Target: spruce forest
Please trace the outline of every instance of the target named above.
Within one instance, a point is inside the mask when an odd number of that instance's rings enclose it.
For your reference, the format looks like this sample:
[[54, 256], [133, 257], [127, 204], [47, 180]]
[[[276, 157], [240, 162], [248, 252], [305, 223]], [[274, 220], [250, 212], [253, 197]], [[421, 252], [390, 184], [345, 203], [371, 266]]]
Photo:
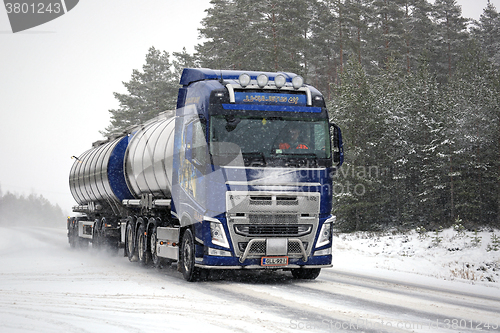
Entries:
[[344, 231], [395, 228], [405, 229], [419, 227], [431, 228], [446, 227], [458, 222], [470, 229], [486, 226], [500, 228], [500, 17], [496, 8], [489, 2], [478, 22], [465, 18], [455, 0], [288, 0], [212, 0], [199, 29], [202, 42], [196, 46], [194, 55], [183, 51], [170, 54], [152, 47], [147, 54], [143, 71], [134, 70], [130, 82], [124, 82], [128, 94], [114, 93], [121, 107], [110, 111], [112, 123], [101, 133], [108, 135], [156, 116], [159, 112], [175, 108], [179, 77], [183, 67], [293, 72], [301, 75], [324, 94], [332, 120], [342, 128], [346, 160], [336, 177], [333, 191], [336, 220]]

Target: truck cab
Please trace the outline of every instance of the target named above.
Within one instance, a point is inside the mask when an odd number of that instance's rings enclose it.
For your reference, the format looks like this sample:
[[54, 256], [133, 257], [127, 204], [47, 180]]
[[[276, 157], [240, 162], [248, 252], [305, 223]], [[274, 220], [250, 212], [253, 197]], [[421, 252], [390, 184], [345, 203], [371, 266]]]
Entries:
[[184, 69], [177, 106], [173, 166], [172, 197], [172, 214], [179, 218], [181, 229], [189, 228], [193, 246], [191, 250], [181, 249], [181, 261], [183, 254], [192, 256], [193, 267], [184, 267], [188, 273], [209, 269], [253, 269], [278, 268], [291, 270], [294, 276], [315, 278], [321, 268], [331, 266], [332, 195], [332, 178], [343, 159], [340, 129], [330, 122], [323, 96], [314, 88], [304, 84], [303, 79], [295, 74], [229, 71], [216, 71], [205, 69]]

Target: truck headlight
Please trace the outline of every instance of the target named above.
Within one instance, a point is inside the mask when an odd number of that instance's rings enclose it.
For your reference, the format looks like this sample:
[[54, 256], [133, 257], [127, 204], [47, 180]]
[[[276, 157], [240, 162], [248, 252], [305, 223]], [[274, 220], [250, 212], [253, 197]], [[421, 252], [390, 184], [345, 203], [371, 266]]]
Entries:
[[218, 245], [227, 248], [229, 248], [229, 246], [224, 229], [221, 223], [219, 222], [210, 221], [210, 227], [212, 242], [214, 245]]
[[279, 74], [274, 78], [275, 86], [278, 88], [282, 88], [286, 83], [286, 77], [284, 75], [280, 74]]
[[265, 87], [268, 83], [269, 79], [267, 75], [263, 74], [259, 74], [257, 78], [257, 83], [260, 88], [261, 88]]
[[323, 246], [329, 244], [331, 237], [332, 223], [324, 223], [321, 229], [318, 240], [316, 244], [316, 248], [322, 247]]
[[249, 85], [251, 81], [251, 76], [246, 73], [244, 73], [239, 76], [239, 82], [242, 87], [245, 87]]
[[304, 83], [304, 79], [300, 76], [295, 76], [292, 80], [292, 84], [294, 88], [294, 89], [298, 89], [302, 87]]

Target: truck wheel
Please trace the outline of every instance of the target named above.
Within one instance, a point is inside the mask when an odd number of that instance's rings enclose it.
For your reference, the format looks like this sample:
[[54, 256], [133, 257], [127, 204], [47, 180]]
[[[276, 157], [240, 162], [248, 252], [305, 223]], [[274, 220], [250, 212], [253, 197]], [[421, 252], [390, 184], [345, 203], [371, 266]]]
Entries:
[[138, 260], [140, 264], [145, 266], [149, 264], [151, 260], [150, 259], [150, 253], [148, 250], [148, 246], [147, 237], [145, 234], [145, 229], [144, 224], [141, 224], [138, 229], [137, 234], [137, 240], [136, 244], [137, 246], [137, 250]]
[[321, 268], [313, 268], [311, 269], [293, 269], [291, 270], [292, 274], [295, 279], [307, 279], [312, 280], [316, 279], [319, 275], [321, 270]]
[[77, 244], [77, 235], [75, 235], [75, 229], [71, 223], [68, 228], [68, 237], [69, 243], [71, 248], [75, 248]]
[[101, 240], [98, 223], [96, 222], [95, 221], [92, 233], [92, 248], [95, 249], [99, 249], [101, 245]]
[[129, 259], [129, 261], [134, 262], [138, 260], [137, 250], [135, 242], [134, 231], [132, 225], [133, 224], [127, 223], [126, 230], [125, 253], [126, 251], [127, 256]]
[[183, 274], [185, 280], [191, 282], [198, 281], [199, 279], [206, 278], [208, 271], [195, 267], [195, 244], [193, 235], [191, 230], [187, 229], [184, 233], [182, 241], [180, 256], [180, 260], [179, 264], [181, 265], [181, 271]]
[[154, 267], [159, 268], [162, 266], [162, 258], [158, 257], [157, 250], [157, 227], [153, 226], [150, 233], [150, 250], [151, 260]]

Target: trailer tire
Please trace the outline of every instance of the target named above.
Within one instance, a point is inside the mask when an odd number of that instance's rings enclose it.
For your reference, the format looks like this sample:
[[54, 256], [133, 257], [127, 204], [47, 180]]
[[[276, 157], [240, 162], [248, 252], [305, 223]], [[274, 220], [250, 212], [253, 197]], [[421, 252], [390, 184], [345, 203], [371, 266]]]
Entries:
[[149, 236], [150, 244], [150, 251], [151, 260], [153, 267], [157, 268], [161, 268], [162, 266], [162, 262], [163, 262], [162, 258], [158, 256], [157, 251], [157, 226], [153, 225], [150, 229], [150, 238]]
[[150, 257], [150, 253], [148, 249], [148, 245], [147, 236], [145, 232], [145, 227], [143, 222], [139, 227], [137, 231], [137, 239], [136, 243], [138, 260], [141, 265], [145, 266], [149, 265], [151, 261]]
[[321, 268], [304, 269], [300, 268], [302, 269], [293, 269], [291, 270], [292, 276], [296, 279], [307, 279], [312, 280], [316, 279], [319, 275], [321, 270]]
[[92, 232], [92, 248], [98, 250], [96, 249], [100, 249], [101, 245], [101, 238], [99, 228], [99, 223], [96, 221], [94, 224]]
[[71, 248], [76, 248], [77, 246], [78, 235], [75, 235], [75, 229], [72, 221], [70, 223], [68, 227], [68, 237], [69, 243]]
[[208, 278], [208, 271], [197, 267], [195, 267], [195, 242], [194, 237], [192, 232], [189, 228], [185, 230], [182, 240], [180, 256], [180, 261], [181, 271], [185, 280], [189, 282], [192, 282]]
[[125, 250], [127, 256], [130, 262], [135, 262], [138, 260], [137, 250], [135, 240], [134, 229], [132, 224], [131, 223], [127, 223], [126, 229]]

